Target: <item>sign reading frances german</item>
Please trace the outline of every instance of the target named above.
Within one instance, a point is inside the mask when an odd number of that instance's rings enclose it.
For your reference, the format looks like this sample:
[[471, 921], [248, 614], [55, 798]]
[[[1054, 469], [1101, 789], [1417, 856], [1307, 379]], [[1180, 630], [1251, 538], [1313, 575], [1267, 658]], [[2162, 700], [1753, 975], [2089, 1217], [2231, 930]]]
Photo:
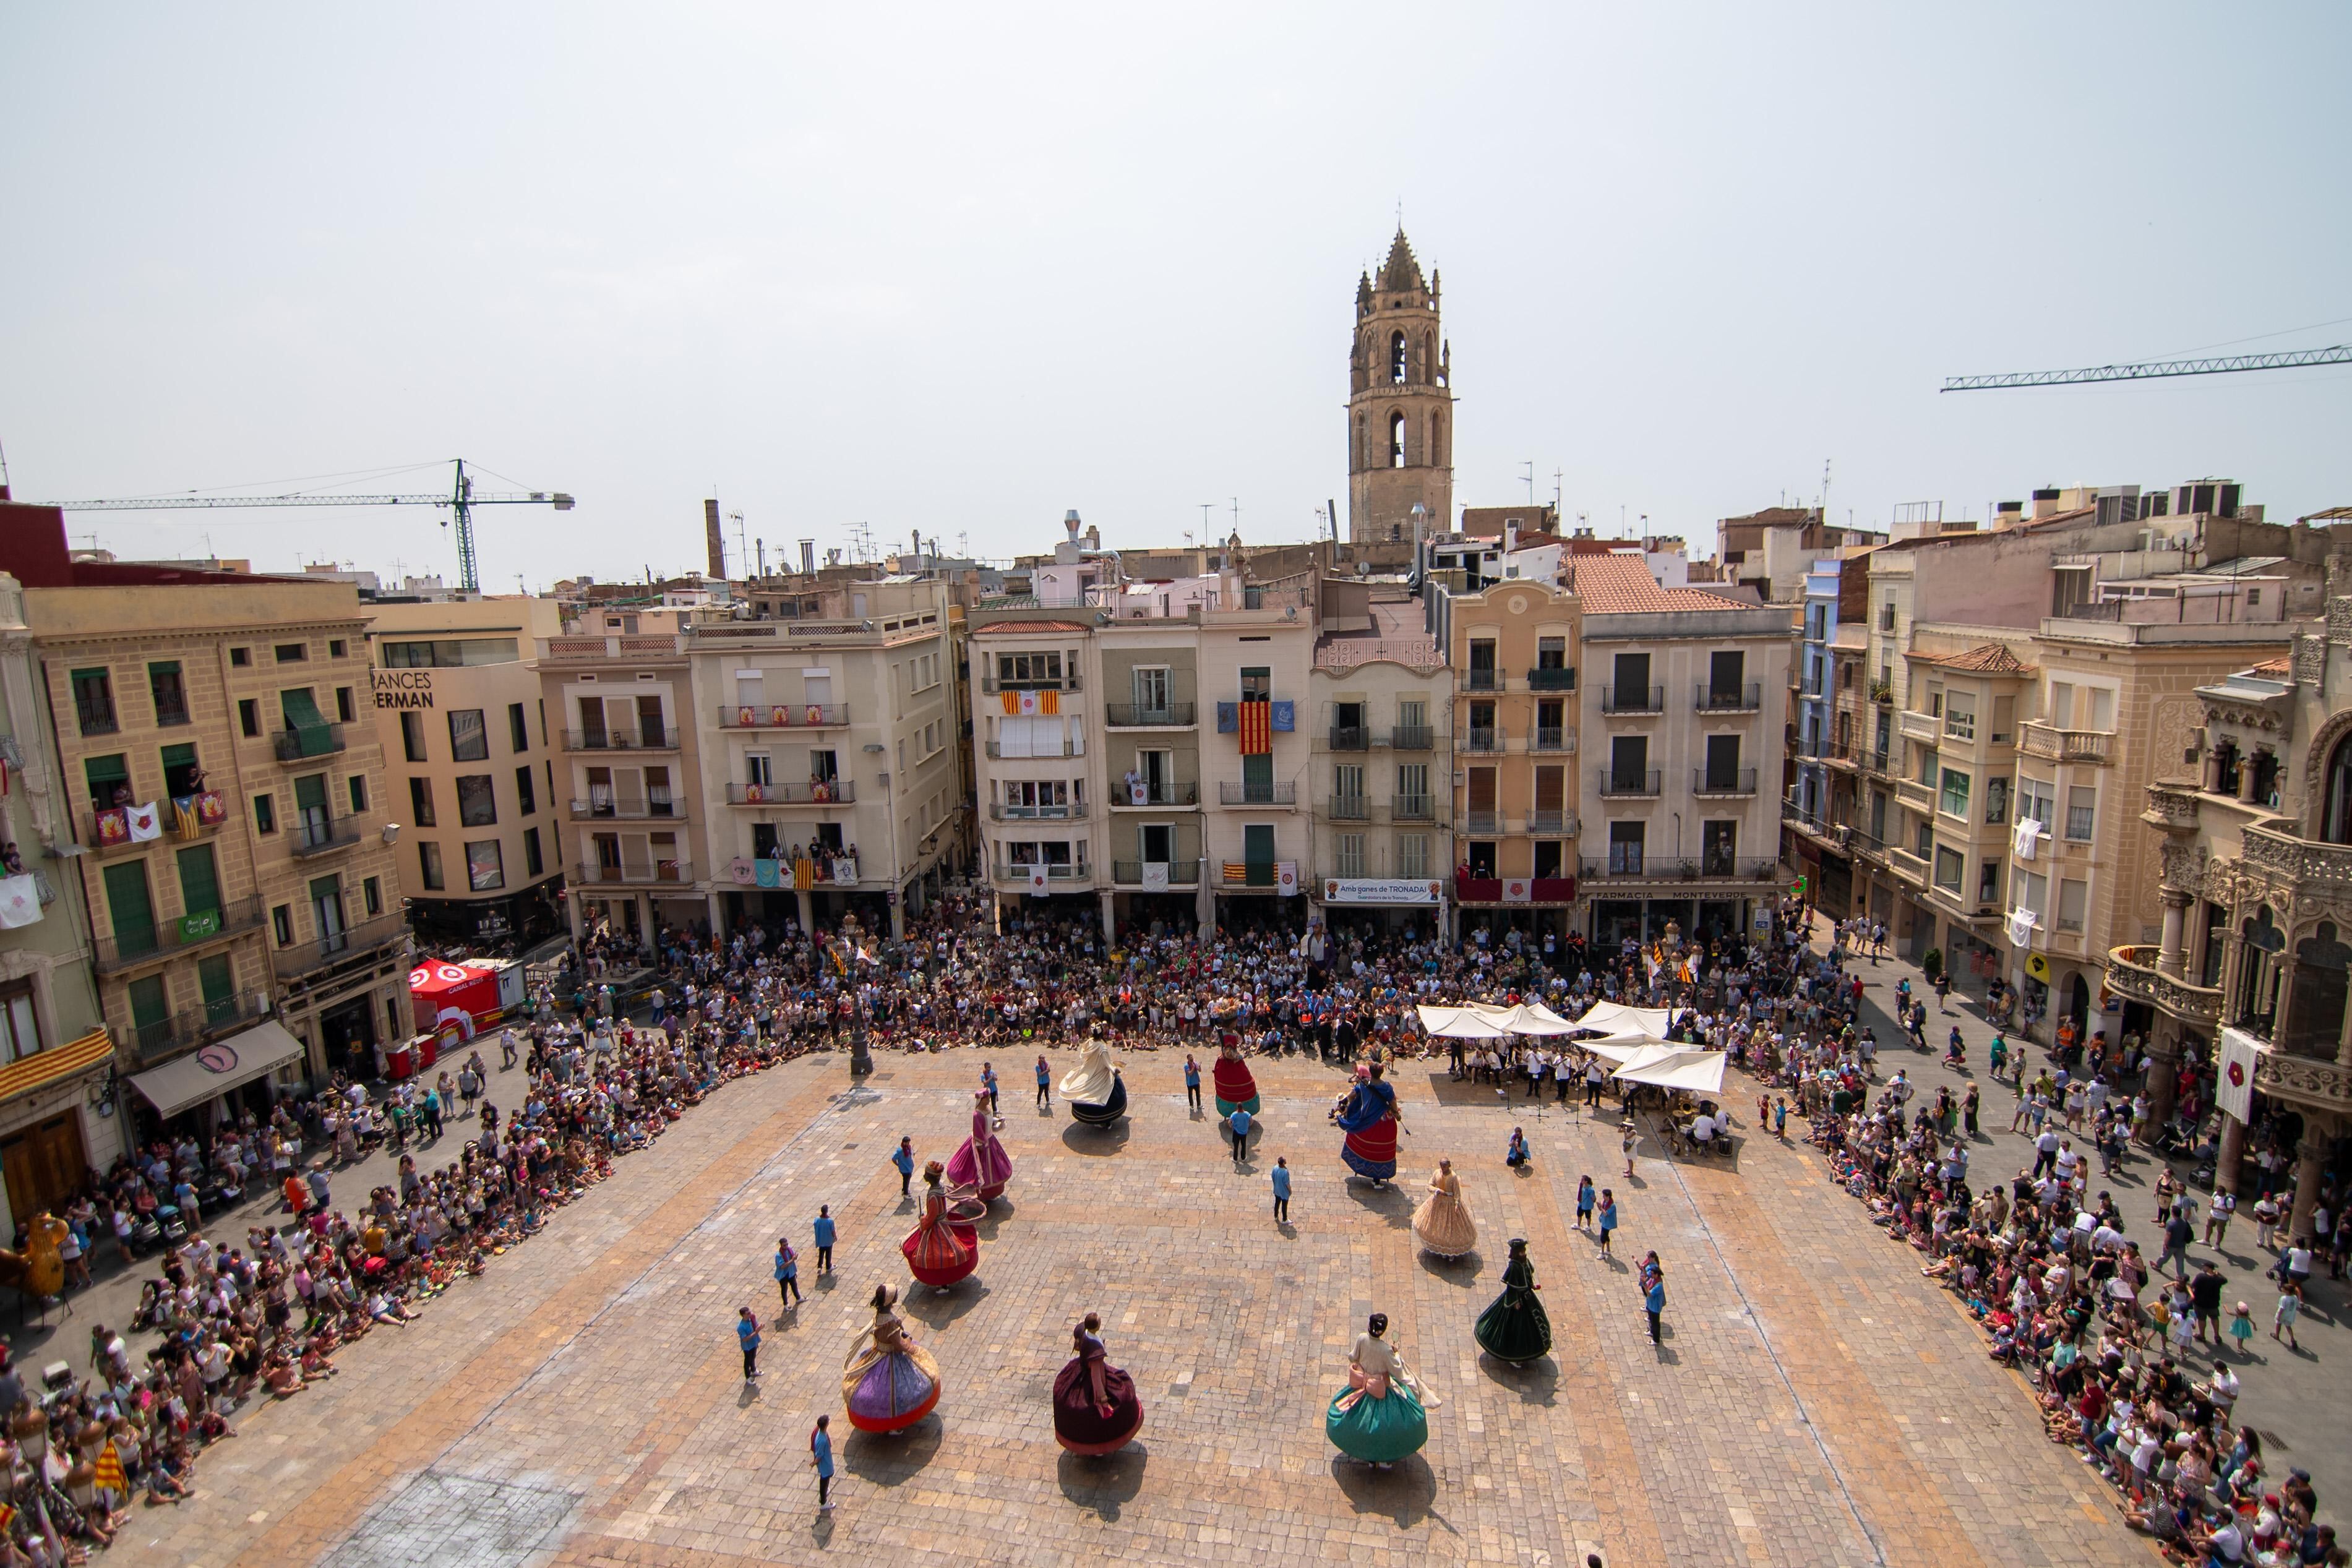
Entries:
[[398, 668], [372, 670], [372, 684], [374, 706], [380, 709], [429, 709], [435, 706], [431, 670]]

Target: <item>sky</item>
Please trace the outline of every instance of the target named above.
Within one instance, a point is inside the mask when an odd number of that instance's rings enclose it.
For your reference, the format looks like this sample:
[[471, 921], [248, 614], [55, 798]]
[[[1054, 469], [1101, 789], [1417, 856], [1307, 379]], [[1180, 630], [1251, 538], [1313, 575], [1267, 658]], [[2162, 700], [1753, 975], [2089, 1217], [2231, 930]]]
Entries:
[[[2275, 521], [2351, 501], [2352, 366], [2060, 390], [1938, 394], [1945, 376], [2352, 342], [2341, 63], [2352, 55], [2352, 9], [2337, 5], [1773, 5], [789, 6], [780, 5], [9, 6], [0, 22], [0, 437], [17, 499], [50, 501], [238, 488], [444, 489], [451, 456], [485, 467], [484, 486], [570, 491], [578, 507], [478, 512], [485, 589], [699, 570], [707, 495], [775, 554], [925, 537], [990, 558], [1049, 549], [1073, 507], [1114, 547], [1178, 544], [1204, 527], [1261, 543], [1306, 538], [1345, 487], [1346, 357], [1356, 277], [1384, 256], [1399, 215], [1423, 263], [1441, 270], [1456, 405], [1456, 504], [1552, 498], [1601, 529], [1682, 534], [1710, 554], [1715, 519], [1789, 500], [1873, 527], [1916, 500], [1974, 517], [2037, 486], [2238, 478]], [[391, 573], [455, 572], [445, 512], [348, 508], [73, 515], [68, 528], [125, 557], [248, 556], [263, 570], [330, 560]]]

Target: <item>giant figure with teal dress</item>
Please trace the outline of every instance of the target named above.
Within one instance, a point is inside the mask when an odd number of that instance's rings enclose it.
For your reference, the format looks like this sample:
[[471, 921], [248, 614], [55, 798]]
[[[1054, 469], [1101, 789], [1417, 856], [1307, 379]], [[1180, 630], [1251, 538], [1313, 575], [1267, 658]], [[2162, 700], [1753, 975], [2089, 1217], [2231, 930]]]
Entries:
[[1553, 1340], [1547, 1312], [1540, 1302], [1525, 1239], [1510, 1239], [1502, 1292], [1477, 1318], [1473, 1333], [1478, 1344], [1490, 1355], [1511, 1364], [1522, 1364], [1540, 1359], [1551, 1350]]
[[1246, 1110], [1253, 1118], [1261, 1113], [1261, 1099], [1251, 1071], [1240, 1053], [1238, 1035], [1227, 1030], [1221, 1040], [1219, 1054], [1212, 1071], [1215, 1105], [1220, 1117], [1229, 1120], [1237, 1109]]
[[1384, 1468], [1418, 1451], [1428, 1440], [1428, 1422], [1421, 1394], [1403, 1361], [1383, 1337], [1389, 1323], [1384, 1313], [1373, 1313], [1350, 1354], [1349, 1385], [1331, 1400], [1327, 1415], [1327, 1437], [1347, 1457]]
[[1380, 1184], [1394, 1177], [1399, 1122], [1395, 1089], [1384, 1082], [1382, 1065], [1374, 1062], [1368, 1068], [1359, 1066], [1356, 1082], [1348, 1095], [1334, 1110], [1331, 1120], [1346, 1133], [1341, 1157], [1356, 1174]]

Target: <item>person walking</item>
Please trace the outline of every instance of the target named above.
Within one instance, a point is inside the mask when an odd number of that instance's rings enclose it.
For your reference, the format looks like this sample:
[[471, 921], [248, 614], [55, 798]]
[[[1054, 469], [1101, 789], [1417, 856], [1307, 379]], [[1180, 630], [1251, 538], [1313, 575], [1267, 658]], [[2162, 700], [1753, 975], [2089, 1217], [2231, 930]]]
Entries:
[[1575, 1199], [1576, 1228], [1588, 1231], [1592, 1223], [1596, 1202], [1596, 1189], [1589, 1174], [1580, 1176]]
[[1250, 1114], [1245, 1107], [1237, 1105], [1230, 1119], [1229, 1124], [1233, 1137], [1233, 1150], [1234, 1166], [1237, 1170], [1245, 1168], [1248, 1138], [1251, 1123]]
[[1196, 1113], [1202, 1110], [1200, 1067], [1194, 1057], [1189, 1051], [1182, 1068], [1190, 1110]]
[[798, 1304], [801, 1295], [797, 1282], [798, 1270], [796, 1251], [791, 1247], [786, 1238], [780, 1237], [773, 1262], [774, 1275], [779, 1286], [781, 1308], [790, 1308]]
[[829, 1497], [830, 1483], [835, 1474], [833, 1449], [828, 1429], [830, 1416], [820, 1414], [811, 1437], [812, 1465], [817, 1472], [820, 1512], [831, 1512], [835, 1507]]
[[2188, 1275], [2187, 1250], [2194, 1238], [2194, 1232], [2187, 1218], [2176, 1210], [2164, 1226], [2164, 1248], [2158, 1261], [2159, 1270], [2168, 1263], [2173, 1269], [2177, 1281], [2185, 1281]]
[[1643, 1300], [1650, 1334], [1654, 1347], [1662, 1348], [1662, 1316], [1665, 1301], [1665, 1290], [1662, 1272], [1650, 1273], [1643, 1283]]
[[1051, 1109], [1050, 1071], [1046, 1058], [1041, 1053], [1035, 1063], [1034, 1071], [1036, 1090], [1036, 1106], [1041, 1109]]
[[2235, 1196], [2217, 1184], [2212, 1193], [2205, 1226], [2204, 1245], [2219, 1250], [2222, 1246], [2230, 1221], [2233, 1215], [2236, 1205]]
[[992, 1117], [1001, 1122], [1000, 1085], [992, 1062], [983, 1061], [982, 1071], [982, 1086], [989, 1099]]
[[1286, 1167], [1286, 1157], [1279, 1157], [1271, 1173], [1274, 1215], [1276, 1224], [1288, 1224], [1292, 1182], [1291, 1174]]
[[1623, 1119], [1622, 1141], [1622, 1146], [1625, 1163], [1625, 1176], [1630, 1179], [1635, 1175], [1633, 1158], [1638, 1141], [1638, 1131], [1630, 1111]]
[[2284, 1334], [2284, 1341], [2291, 1350], [2299, 1350], [2294, 1330], [2302, 1302], [2302, 1287], [2291, 1279], [2281, 1282], [2279, 1298], [2275, 1307], [2273, 1336], [2275, 1342]]
[[739, 1309], [739, 1319], [735, 1326], [742, 1356], [744, 1380], [748, 1383], [758, 1379], [757, 1358], [761, 1342], [760, 1322], [752, 1310], [746, 1306]]
[[910, 1196], [910, 1183], [915, 1166], [915, 1162], [910, 1137], [902, 1137], [900, 1144], [890, 1157], [890, 1162], [900, 1173], [902, 1197]]
[[829, 1274], [833, 1271], [832, 1254], [835, 1239], [835, 1225], [829, 1213], [829, 1205], [821, 1205], [819, 1215], [813, 1222], [813, 1241], [817, 1249], [818, 1269], [820, 1272]]
[[2221, 1300], [2226, 1279], [2209, 1259], [2189, 1281], [2190, 1296], [2196, 1318], [2196, 1343], [2205, 1343], [2208, 1329], [2212, 1332], [2214, 1347], [2218, 1352], [2221, 1343]]
[[1612, 1242], [1613, 1232], [1618, 1227], [1619, 1218], [1612, 1189], [1602, 1189], [1600, 1196], [1597, 1219], [1601, 1250], [1604, 1256], [1613, 1256]]

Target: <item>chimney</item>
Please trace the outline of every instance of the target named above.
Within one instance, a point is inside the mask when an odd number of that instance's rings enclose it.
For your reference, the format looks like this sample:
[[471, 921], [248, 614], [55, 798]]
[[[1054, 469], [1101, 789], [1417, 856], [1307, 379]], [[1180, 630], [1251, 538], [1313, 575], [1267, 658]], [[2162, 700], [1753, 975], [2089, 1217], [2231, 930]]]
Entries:
[[1996, 528], [2013, 528], [2022, 520], [2023, 503], [2016, 501], [2003, 501], [1997, 505], [1993, 523]]
[[1074, 544], [1078, 540], [1081, 526], [1080, 515], [1076, 508], [1066, 509], [1064, 524], [1070, 542]]
[[814, 539], [803, 538], [799, 542], [801, 556], [801, 570], [803, 574], [814, 575], [816, 570]]
[[2032, 492], [2032, 517], [2037, 521], [2058, 511], [2061, 492], [2055, 487], [2036, 488]]
[[1509, 517], [1505, 520], [1504, 534], [1504, 549], [1507, 554], [1517, 550], [1519, 533], [1519, 518]]
[[705, 498], [703, 505], [709, 576], [722, 580], [726, 577], [725, 558], [718, 498]]
[[910, 529], [912, 547], [911, 553], [914, 559], [914, 570], [919, 572], [922, 569], [921, 561], [922, 554], [919, 528]]

